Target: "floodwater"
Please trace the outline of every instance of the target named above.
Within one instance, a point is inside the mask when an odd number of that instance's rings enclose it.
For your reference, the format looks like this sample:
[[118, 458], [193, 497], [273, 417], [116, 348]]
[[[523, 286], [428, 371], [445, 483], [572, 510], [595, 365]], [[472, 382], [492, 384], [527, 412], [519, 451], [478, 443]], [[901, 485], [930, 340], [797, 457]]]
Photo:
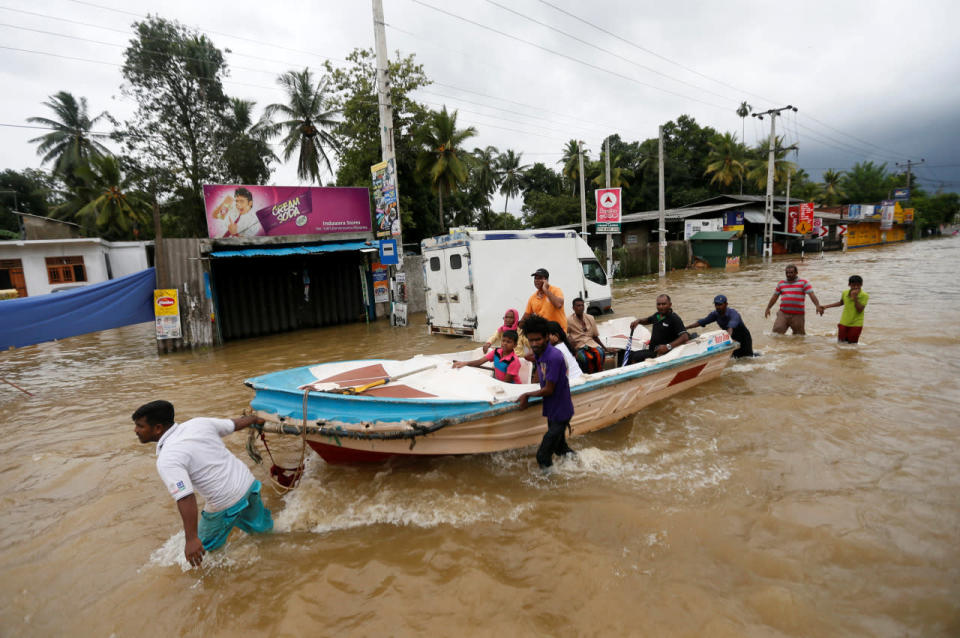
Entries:
[[[253, 396], [241, 381], [255, 374], [332, 359], [405, 356], [461, 349], [464, 341], [423, 335], [422, 315], [409, 328], [355, 325], [234, 342], [213, 351], [157, 357], [147, 324], [0, 354], [0, 375], [36, 394], [35, 398], [0, 384], [0, 632], [3, 636], [340, 635], [944, 636], [960, 634], [960, 311], [960, 240], [946, 239], [808, 258], [799, 268], [824, 303], [838, 300], [849, 274], [861, 274], [871, 296], [860, 346], [836, 345], [837, 308], [822, 318], [808, 312], [807, 337], [773, 337], [762, 311], [787, 261], [751, 264], [735, 274], [687, 271], [616, 283], [615, 304], [618, 314], [653, 313], [655, 293], [666, 289], [685, 322], [707, 314], [714, 295], [723, 291], [744, 316], [762, 358], [731, 363], [720, 378], [656, 405], [602, 432], [571, 440], [580, 460], [561, 462], [550, 476], [538, 473], [531, 449], [488, 456], [408, 460], [373, 466], [330, 466], [311, 455], [303, 486], [282, 498], [264, 486], [265, 501], [275, 514], [276, 534], [254, 538], [235, 531], [224, 551], [209, 553], [201, 569], [186, 568], [179, 516], [154, 469], [154, 446], [137, 443], [129, 415], [141, 403], [161, 397], [174, 401], [180, 420], [195, 416], [237, 416]], [[244, 433], [227, 442], [247, 462]], [[253, 470], [266, 483], [263, 465]]]

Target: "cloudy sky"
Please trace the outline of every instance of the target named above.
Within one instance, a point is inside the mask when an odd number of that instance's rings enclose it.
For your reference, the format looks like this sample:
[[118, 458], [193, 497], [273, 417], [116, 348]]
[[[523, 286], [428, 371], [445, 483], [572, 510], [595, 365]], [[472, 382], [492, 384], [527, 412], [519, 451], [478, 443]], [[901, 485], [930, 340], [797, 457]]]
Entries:
[[[474, 125], [479, 133], [468, 145], [522, 151], [524, 164], [540, 161], [555, 167], [565, 141], [577, 137], [595, 156], [605, 135], [617, 132], [625, 141], [656, 137], [658, 125], [685, 113], [706, 125], [740, 134], [743, 123], [748, 144], [769, 133], [769, 119], [741, 121], [734, 111], [744, 99], [758, 112], [791, 104], [800, 109], [777, 120], [777, 132], [799, 146], [798, 163], [817, 179], [825, 168], [845, 169], [863, 160], [888, 163], [927, 160], [914, 173], [926, 189], [960, 190], [960, 38], [956, 37], [960, 3], [929, 0], [911, 2], [833, 0], [780, 3], [739, 1], [556, 0], [383, 0], [389, 50], [415, 54], [434, 84], [417, 96], [431, 107], [458, 109], [460, 125]], [[103, 0], [0, 0], [0, 72], [5, 90], [0, 106], [0, 167], [19, 169], [40, 165], [30, 139], [43, 132], [22, 128], [31, 115], [48, 115], [41, 102], [62, 89], [87, 98], [92, 112], [107, 110], [121, 121], [132, 113], [135, 105], [121, 94], [120, 65], [132, 22], [150, 12], [196, 27], [229, 52], [228, 93], [266, 105], [284, 98], [274, 79], [286, 69], [321, 66], [325, 58], [339, 64], [354, 47], [373, 47], [372, 9], [369, 0], [259, 2]], [[292, 162], [273, 173], [276, 184], [297, 184]]]

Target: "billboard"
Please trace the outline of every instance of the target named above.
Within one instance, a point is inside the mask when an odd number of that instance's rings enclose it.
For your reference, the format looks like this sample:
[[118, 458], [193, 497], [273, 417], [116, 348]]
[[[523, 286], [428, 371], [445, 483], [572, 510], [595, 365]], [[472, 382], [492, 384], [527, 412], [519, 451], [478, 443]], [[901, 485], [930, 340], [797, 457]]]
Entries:
[[813, 232], [814, 216], [814, 204], [811, 202], [802, 204], [795, 206], [790, 206], [788, 210], [787, 221], [787, 232], [793, 234], [805, 234]]
[[723, 224], [723, 220], [719, 218], [717, 219], [707, 219], [685, 220], [684, 235], [684, 240], [689, 241], [694, 234], [703, 231], [718, 231], [722, 230]]
[[901, 201], [910, 199], [910, 188], [895, 188], [893, 194], [894, 200]]
[[203, 189], [209, 238], [323, 234], [371, 231], [370, 208], [368, 189], [357, 187], [291, 187], [235, 185], [204, 185]]
[[735, 231], [742, 234], [744, 230], [744, 211], [729, 211], [724, 213], [723, 222], [723, 231]]
[[603, 189], [596, 189], [595, 193], [596, 199], [596, 219], [595, 232], [600, 233], [620, 233], [621, 211], [621, 188], [605, 188]]
[[861, 205], [857, 204], [852, 204], [848, 206], [847, 215], [847, 219], [859, 219], [861, 216]]

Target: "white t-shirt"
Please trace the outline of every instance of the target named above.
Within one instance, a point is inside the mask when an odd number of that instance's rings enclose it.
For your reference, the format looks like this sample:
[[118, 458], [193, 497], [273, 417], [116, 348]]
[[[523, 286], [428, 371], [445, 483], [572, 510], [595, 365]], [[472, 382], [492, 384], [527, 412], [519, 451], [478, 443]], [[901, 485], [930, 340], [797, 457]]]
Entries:
[[558, 343], [555, 347], [562, 353], [568, 368], [568, 379], [573, 380], [579, 378], [583, 373], [579, 366], [575, 358], [564, 343]]
[[220, 438], [235, 431], [235, 425], [231, 419], [195, 418], [180, 424], [175, 424], [163, 434], [157, 446], [157, 470], [173, 498], [178, 500], [196, 492], [206, 499], [205, 510], [212, 513], [227, 509], [245, 496], [255, 479], [249, 468], [228, 450]]

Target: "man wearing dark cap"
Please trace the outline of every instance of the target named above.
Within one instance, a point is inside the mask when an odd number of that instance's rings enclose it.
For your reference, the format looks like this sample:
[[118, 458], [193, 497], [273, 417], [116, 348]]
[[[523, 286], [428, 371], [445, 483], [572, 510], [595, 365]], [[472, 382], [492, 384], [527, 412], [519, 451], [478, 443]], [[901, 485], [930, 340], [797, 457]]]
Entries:
[[563, 292], [559, 287], [549, 285], [549, 272], [543, 268], [539, 268], [532, 274], [536, 292], [529, 298], [521, 324], [521, 329], [525, 320], [532, 315], [538, 315], [549, 321], [557, 321], [566, 332], [567, 328], [567, 319], [563, 309], [564, 303]]
[[728, 306], [727, 298], [721, 294], [714, 298], [715, 309], [705, 317], [684, 327], [691, 329], [697, 326], [703, 327], [715, 321], [721, 329], [725, 330], [740, 344], [738, 349], [732, 355], [736, 358], [753, 356], [752, 338], [738, 311]]

